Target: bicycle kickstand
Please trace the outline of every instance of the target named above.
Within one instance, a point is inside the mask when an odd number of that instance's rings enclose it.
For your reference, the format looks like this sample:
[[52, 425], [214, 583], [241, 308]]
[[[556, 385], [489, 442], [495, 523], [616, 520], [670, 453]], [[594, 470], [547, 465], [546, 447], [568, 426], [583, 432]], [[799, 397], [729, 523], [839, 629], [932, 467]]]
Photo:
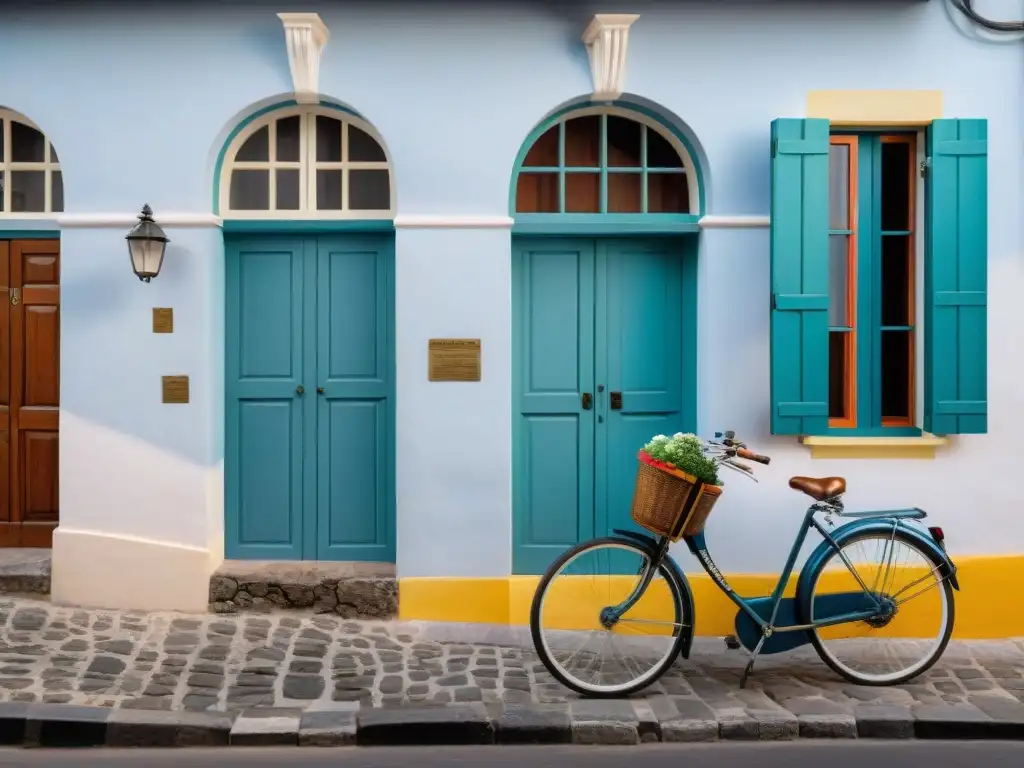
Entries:
[[739, 686], [741, 689], [745, 688], [746, 683], [751, 673], [752, 673], [755, 662], [763, 646], [768, 637], [768, 634], [762, 632], [762, 636], [752, 653], [751, 657], [746, 665], [743, 673], [741, 677]]

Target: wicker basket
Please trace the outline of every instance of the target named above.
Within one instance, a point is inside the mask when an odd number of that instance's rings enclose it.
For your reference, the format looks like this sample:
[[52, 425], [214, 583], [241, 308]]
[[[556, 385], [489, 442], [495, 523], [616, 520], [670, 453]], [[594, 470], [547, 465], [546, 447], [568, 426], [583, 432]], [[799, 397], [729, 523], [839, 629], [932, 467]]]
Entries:
[[681, 535], [688, 536], [693, 536], [702, 532], [714, 505], [721, 496], [722, 492], [722, 487], [702, 483], [698, 492], [693, 494], [688, 513], [682, 527]]
[[645, 456], [641, 454], [632, 507], [632, 517], [637, 524], [659, 536], [668, 536], [672, 541], [701, 532], [715, 502], [721, 494], [721, 487], [704, 485], [693, 476], [670, 467], [655, 466], [645, 461]]

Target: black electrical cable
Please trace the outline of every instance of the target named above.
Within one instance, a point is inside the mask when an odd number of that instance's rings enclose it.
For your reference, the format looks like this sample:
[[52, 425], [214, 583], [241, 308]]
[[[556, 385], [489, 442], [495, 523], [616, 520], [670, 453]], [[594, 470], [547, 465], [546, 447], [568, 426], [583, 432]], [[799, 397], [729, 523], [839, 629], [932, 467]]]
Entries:
[[972, 6], [973, 0], [950, 0], [955, 7], [969, 19], [975, 23], [987, 29], [999, 32], [1024, 32], [1024, 21], [1007, 22], [991, 20], [977, 13]]

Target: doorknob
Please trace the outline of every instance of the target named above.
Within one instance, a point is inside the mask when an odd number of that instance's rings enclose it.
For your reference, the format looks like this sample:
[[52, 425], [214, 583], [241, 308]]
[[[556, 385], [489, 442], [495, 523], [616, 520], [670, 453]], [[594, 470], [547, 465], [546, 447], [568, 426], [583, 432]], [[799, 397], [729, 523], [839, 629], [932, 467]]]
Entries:
[[12, 288], [10, 291], [10, 303], [16, 306], [20, 304], [21, 296], [21, 288]]
[[318, 387], [317, 390], [318, 394], [324, 394], [324, 390], [325, 391], [323, 387]]
[[582, 405], [583, 409], [587, 410], [591, 409], [593, 399], [591, 394], [586, 392], [582, 394]]
[[622, 406], [622, 392], [610, 392], [610, 408], [613, 410], [621, 410]]
[[300, 396], [304, 394], [304, 387], [300, 385], [296, 388], [296, 394]]

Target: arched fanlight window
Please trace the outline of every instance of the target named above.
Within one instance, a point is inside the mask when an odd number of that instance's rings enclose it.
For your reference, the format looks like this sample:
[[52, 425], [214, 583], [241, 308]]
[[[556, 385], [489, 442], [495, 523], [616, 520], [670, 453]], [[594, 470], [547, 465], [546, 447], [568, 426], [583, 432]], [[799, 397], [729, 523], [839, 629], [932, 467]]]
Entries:
[[328, 218], [367, 219], [393, 217], [394, 195], [390, 165], [384, 148], [371, 126], [350, 114], [335, 109], [311, 107], [295, 107], [272, 113], [242, 130], [225, 152], [219, 193], [220, 213], [225, 218], [319, 219]]
[[14, 218], [39, 214], [46, 214], [64, 212], [63, 180], [57, 153], [44, 133], [31, 121], [20, 114], [0, 108], [0, 215]]
[[576, 110], [561, 117], [537, 134], [517, 169], [515, 184], [514, 212], [519, 214], [699, 214], [699, 193], [695, 167], [683, 143], [665, 127], [641, 114], [613, 107]]

